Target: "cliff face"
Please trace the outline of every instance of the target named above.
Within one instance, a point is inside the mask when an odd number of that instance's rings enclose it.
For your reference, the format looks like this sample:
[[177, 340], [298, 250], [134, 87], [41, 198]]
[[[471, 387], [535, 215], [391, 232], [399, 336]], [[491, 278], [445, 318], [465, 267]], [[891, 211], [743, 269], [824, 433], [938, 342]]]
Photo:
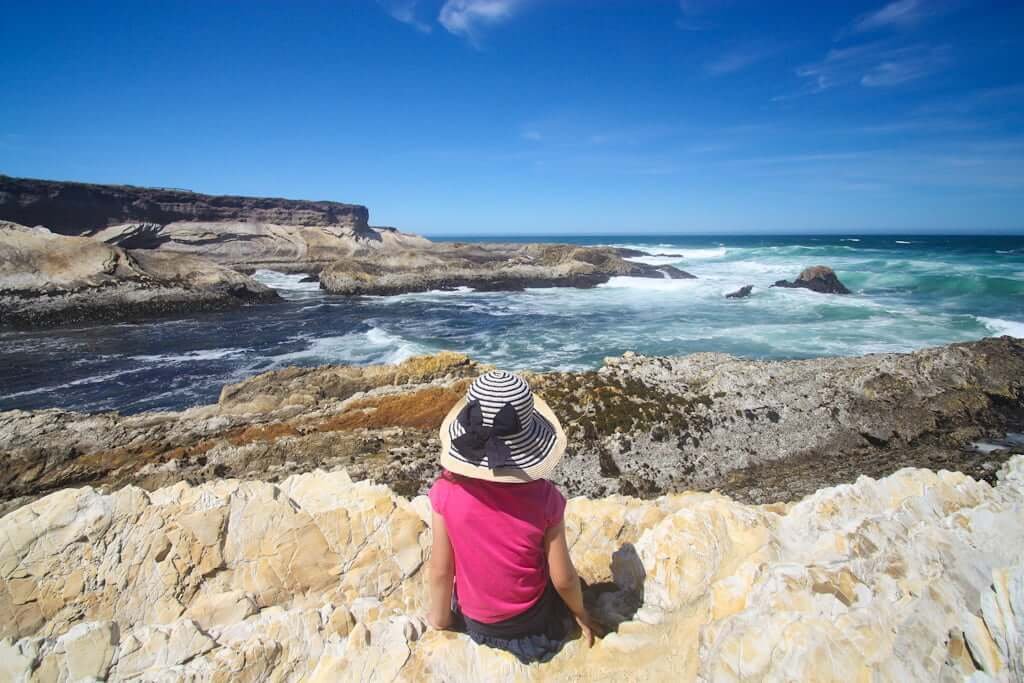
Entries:
[[588, 651], [577, 639], [547, 664], [525, 667], [507, 653], [475, 645], [466, 635], [428, 630], [423, 619], [427, 597], [424, 569], [431, 542], [426, 498], [407, 500], [381, 486], [352, 482], [344, 472], [317, 472], [288, 478], [279, 484], [217, 480], [196, 487], [183, 483], [148, 493], [132, 486], [104, 496], [91, 488], [67, 489], [0, 518], [0, 673], [4, 680], [348, 681], [687, 680], [944, 680], [1020, 680], [1024, 672], [1024, 456], [1006, 464], [995, 487], [957, 473], [905, 469], [889, 477], [823, 490], [793, 505], [746, 506], [717, 494], [682, 494], [646, 502], [619, 496], [599, 500], [573, 499], [565, 519], [573, 560], [591, 589], [585, 594], [589, 609], [612, 632]]
[[131, 223], [151, 223], [163, 225], [176, 222], [251, 222], [312, 227], [343, 226], [357, 230], [368, 229], [368, 209], [364, 206], [327, 201], [316, 201], [201, 194], [183, 190], [26, 179], [0, 176], [0, 218], [29, 226], [42, 225], [59, 234], [82, 235], [116, 225]]

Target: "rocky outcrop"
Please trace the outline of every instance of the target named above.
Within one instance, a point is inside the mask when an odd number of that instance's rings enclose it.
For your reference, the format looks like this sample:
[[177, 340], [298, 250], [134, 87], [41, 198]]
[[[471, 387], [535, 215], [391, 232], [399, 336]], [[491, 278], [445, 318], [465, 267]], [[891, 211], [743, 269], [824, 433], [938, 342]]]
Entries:
[[737, 290], [730, 293], [726, 294], [726, 298], [737, 299], [741, 298], [745, 298], [751, 295], [753, 289], [753, 285], [746, 285]]
[[[905, 466], [958, 470], [989, 482], [1015, 448], [977, 452], [970, 444], [1024, 428], [1024, 341], [1006, 337], [903, 354], [777, 362], [744, 360], [717, 353], [658, 359], [630, 354], [609, 360], [596, 372], [530, 374], [530, 382], [560, 416], [569, 437], [569, 450], [552, 477], [570, 494], [597, 496], [618, 493], [650, 497], [669, 492], [717, 489], [748, 502], [789, 501], [865, 474], [881, 478]], [[52, 491], [88, 483], [107, 490], [130, 484], [149, 489], [222, 477], [276, 481], [315, 469], [347, 469], [352, 477], [385, 483], [405, 496], [422, 493], [437, 474], [437, 426], [474, 377], [489, 368], [456, 353], [441, 353], [387, 366], [292, 368], [266, 373], [224, 388], [218, 404], [178, 412], [92, 415], [56, 410], [0, 412], [0, 509], [11, 509]]]
[[548, 244], [438, 244], [430, 248], [381, 254], [373, 258], [347, 258], [336, 261], [320, 274], [321, 286], [331, 293], [347, 295], [389, 295], [412, 292], [470, 287], [481, 291], [502, 290], [519, 290], [529, 287], [593, 287], [615, 276], [626, 276], [665, 279], [694, 278], [690, 274], [670, 266], [659, 267], [627, 261], [614, 249]]
[[321, 274], [325, 289], [338, 294], [389, 294], [468, 286], [478, 289], [505, 290], [553, 286], [592, 287], [618, 275], [661, 278], [693, 277], [671, 266], [657, 267], [625, 260], [623, 250], [551, 245], [434, 243], [422, 237], [389, 227], [370, 227], [367, 207], [336, 202], [208, 195], [181, 190], [23, 179], [0, 176], [0, 219], [27, 225], [42, 226], [62, 235], [86, 236], [121, 249], [182, 253], [205, 258], [249, 274], [258, 269]]
[[838, 278], [831, 268], [819, 265], [807, 268], [792, 282], [781, 280], [775, 282], [771, 287], [794, 288], [804, 288], [820, 293], [843, 294], [851, 293]]
[[203, 194], [185, 190], [166, 188], [152, 188], [16, 178], [0, 175], [0, 219], [31, 226], [42, 225], [61, 235], [84, 235], [113, 226], [135, 223], [166, 225], [176, 223], [247, 223], [315, 227], [345, 227], [357, 231], [368, 230], [368, 209], [363, 206], [334, 202]]
[[426, 247], [429, 240], [393, 229], [368, 226], [368, 209], [363, 206], [326, 201], [210, 195], [175, 189], [132, 187], [12, 178], [0, 175], [0, 218], [27, 225], [39, 225], [61, 235], [88, 236], [110, 245], [132, 250], [154, 250], [198, 256], [249, 274], [260, 267], [286, 272], [316, 273], [332, 261], [355, 254], [371, 255], [377, 252]]
[[426, 597], [425, 567], [431, 542], [426, 498], [408, 500], [369, 482], [353, 483], [344, 472], [316, 472], [288, 478], [278, 484], [219, 479], [196, 487], [183, 483], [148, 493], [132, 486], [104, 495], [89, 487], [63, 490], [0, 518], [0, 665], [5, 680], [423, 680], [958, 680], [1020, 680], [1024, 655], [1020, 638], [1024, 603], [1024, 456], [1006, 463], [995, 487], [958, 473], [905, 469], [879, 481], [864, 477], [849, 485], [825, 489], [794, 504], [749, 507], [718, 494], [687, 493], [645, 501], [619, 496], [570, 500], [565, 519], [572, 558], [590, 587], [585, 596], [593, 616], [612, 630], [589, 651], [575, 639], [547, 664], [525, 667], [507, 653], [475, 645], [466, 635], [428, 630], [423, 619]]
[[288, 272], [307, 272], [316, 273], [329, 264], [356, 254], [372, 259], [379, 253], [401, 252], [408, 249], [423, 248], [431, 243], [425, 238], [392, 230], [369, 228], [356, 229], [348, 226], [309, 226], [230, 221], [217, 223], [192, 221], [156, 226], [149, 224], [130, 224], [113, 226], [89, 235], [95, 239], [124, 247], [198, 255], [232, 267], [243, 272], [252, 272], [260, 268]]
[[130, 250], [109, 246], [88, 238], [59, 236], [43, 228], [29, 228], [9, 223], [0, 223], [0, 325], [40, 326], [69, 324], [99, 320], [122, 320], [138, 317], [230, 308], [248, 303], [278, 300], [277, 295], [270, 289], [246, 276], [203, 259], [180, 254]]

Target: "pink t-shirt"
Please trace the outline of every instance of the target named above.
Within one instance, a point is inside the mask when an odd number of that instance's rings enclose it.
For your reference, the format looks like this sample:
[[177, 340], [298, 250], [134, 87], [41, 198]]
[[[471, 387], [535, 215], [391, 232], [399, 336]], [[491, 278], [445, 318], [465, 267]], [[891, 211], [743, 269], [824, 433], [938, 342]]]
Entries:
[[433, 509], [444, 518], [454, 553], [457, 596], [460, 608], [467, 617], [483, 623], [493, 623], [513, 617], [527, 610], [543, 595], [548, 579], [548, 571], [543, 541], [546, 530], [562, 521], [566, 501], [555, 485], [545, 479], [523, 484], [497, 483], [461, 477], [454, 481], [443, 474], [430, 489], [429, 496]]

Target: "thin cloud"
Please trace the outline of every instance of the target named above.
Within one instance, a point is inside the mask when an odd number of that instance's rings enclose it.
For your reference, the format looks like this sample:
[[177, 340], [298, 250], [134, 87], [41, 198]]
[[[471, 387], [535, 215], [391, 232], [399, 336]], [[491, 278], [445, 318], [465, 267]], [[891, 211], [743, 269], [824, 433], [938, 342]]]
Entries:
[[832, 48], [821, 61], [800, 67], [796, 71], [797, 76], [810, 82], [809, 89], [802, 94], [818, 93], [839, 86], [857, 83], [865, 87], [892, 87], [927, 77], [948, 65], [951, 61], [949, 46], [914, 45], [903, 47], [891, 47], [881, 43], [872, 43], [846, 48]]
[[423, 33], [429, 33], [433, 30], [431, 25], [420, 20], [417, 16], [417, 10], [418, 0], [377, 0], [377, 2], [391, 17], [400, 22], [411, 26]]
[[465, 38], [472, 43], [477, 44], [479, 32], [482, 26], [494, 25], [509, 19], [522, 3], [522, 0], [446, 0], [439, 13], [438, 20], [444, 28], [451, 33]]
[[713, 28], [713, 23], [709, 20], [708, 15], [730, 4], [732, 0], [680, 0], [679, 4], [682, 17], [676, 21], [677, 27], [685, 31], [704, 31]]
[[913, 27], [931, 18], [951, 11], [954, 7], [951, 3], [934, 0], [895, 0], [873, 12], [863, 15], [856, 20], [851, 28], [852, 32], [866, 32], [880, 30], [897, 30]]
[[729, 52], [705, 64], [704, 69], [707, 74], [714, 77], [723, 76], [742, 71], [767, 58], [773, 53], [774, 49], [762, 47], [748, 47]]

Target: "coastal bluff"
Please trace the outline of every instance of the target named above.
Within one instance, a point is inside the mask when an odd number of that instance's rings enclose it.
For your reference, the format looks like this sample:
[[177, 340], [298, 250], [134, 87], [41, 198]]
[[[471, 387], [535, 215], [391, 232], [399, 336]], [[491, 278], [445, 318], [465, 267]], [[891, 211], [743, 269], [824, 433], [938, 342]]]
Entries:
[[[369, 211], [365, 206], [335, 202], [204, 194], [183, 190], [0, 177], [0, 220], [70, 239], [88, 239], [113, 248], [154, 255], [159, 259], [186, 256], [249, 275], [261, 269], [315, 276], [328, 293], [342, 295], [384, 295], [466, 287], [482, 290], [521, 290], [527, 287], [594, 287], [618, 276], [666, 279], [693, 278], [691, 274], [669, 265], [658, 267], [629, 259], [641, 253], [623, 249], [547, 244], [436, 242], [395, 228], [369, 226]], [[96, 289], [82, 288], [80, 314], [66, 322], [85, 322], [91, 309], [131, 314], [132, 307], [107, 306], [102, 300], [90, 308], [89, 298], [103, 299]], [[44, 311], [33, 317], [34, 304], [51, 300], [38, 298], [25, 302], [23, 320], [60, 322], [61, 318]], [[0, 232], [0, 248], [18, 249], [11, 236]], [[17, 276], [37, 279], [42, 271], [23, 268]], [[44, 243], [60, 251], [60, 239]]]
[[59, 235], [86, 235], [113, 226], [133, 223], [168, 224], [180, 222], [250, 222], [313, 227], [345, 226], [358, 231], [368, 229], [369, 212], [366, 206], [336, 202], [205, 194], [182, 189], [141, 187], [20, 178], [0, 175], [0, 216], [7, 220], [30, 226], [43, 225]]

